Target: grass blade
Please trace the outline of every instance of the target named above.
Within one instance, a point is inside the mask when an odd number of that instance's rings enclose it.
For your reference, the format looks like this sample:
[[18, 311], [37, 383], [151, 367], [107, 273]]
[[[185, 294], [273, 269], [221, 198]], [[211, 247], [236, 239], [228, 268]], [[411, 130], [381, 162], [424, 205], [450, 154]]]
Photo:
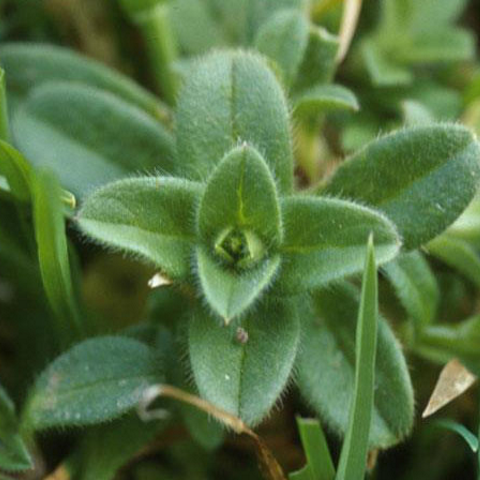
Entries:
[[298, 417], [297, 423], [302, 443], [307, 460], [306, 466], [302, 469], [289, 475], [289, 480], [333, 480], [335, 476], [335, 471], [333, 463], [325, 436], [320, 424], [317, 419], [305, 419]]
[[345, 440], [342, 448], [336, 480], [360, 480], [364, 478], [369, 444], [369, 436], [373, 406], [378, 312], [378, 298], [377, 275], [372, 235], [370, 236], [363, 279], [362, 292], [356, 335], [356, 367], [354, 395], [351, 403], [349, 425]]

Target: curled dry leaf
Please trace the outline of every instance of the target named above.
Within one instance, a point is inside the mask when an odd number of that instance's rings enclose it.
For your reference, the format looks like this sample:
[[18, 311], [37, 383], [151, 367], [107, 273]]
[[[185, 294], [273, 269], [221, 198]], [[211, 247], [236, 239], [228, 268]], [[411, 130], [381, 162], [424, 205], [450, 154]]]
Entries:
[[426, 408], [422, 414], [422, 418], [426, 418], [436, 412], [461, 395], [473, 385], [478, 378], [473, 374], [464, 366], [457, 359], [453, 359], [445, 366], [440, 374], [439, 378]]

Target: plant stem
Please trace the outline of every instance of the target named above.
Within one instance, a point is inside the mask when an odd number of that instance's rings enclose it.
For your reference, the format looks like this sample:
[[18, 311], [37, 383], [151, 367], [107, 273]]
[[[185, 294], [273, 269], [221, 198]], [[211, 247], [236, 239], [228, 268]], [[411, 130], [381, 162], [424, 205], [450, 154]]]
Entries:
[[159, 4], [152, 8], [135, 15], [134, 20], [141, 29], [147, 48], [156, 81], [164, 97], [169, 104], [174, 104], [176, 95], [177, 83], [173, 69], [173, 64], [177, 57], [177, 46], [170, 26], [168, 4]]

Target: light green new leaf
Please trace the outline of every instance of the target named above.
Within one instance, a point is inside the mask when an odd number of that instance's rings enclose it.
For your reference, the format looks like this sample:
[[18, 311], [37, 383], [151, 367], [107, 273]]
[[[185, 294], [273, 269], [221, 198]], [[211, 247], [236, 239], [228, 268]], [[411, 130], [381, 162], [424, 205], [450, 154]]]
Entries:
[[355, 365], [355, 383], [353, 395], [350, 404], [348, 428], [342, 448], [335, 480], [362, 480], [365, 474], [371, 427], [374, 406], [375, 388], [375, 377], [377, 346], [378, 300], [377, 274], [373, 243], [373, 237], [370, 237], [362, 284], [362, 291], [358, 315], [356, 332]]
[[439, 287], [435, 277], [423, 255], [419, 251], [414, 251], [400, 256], [383, 266], [383, 270], [394, 288], [396, 293], [407, 313], [415, 322], [419, 328], [433, 321], [437, 312], [440, 296]]
[[264, 249], [277, 246], [281, 242], [282, 231], [280, 213], [275, 184], [267, 165], [259, 153], [253, 148], [245, 144], [227, 154], [209, 179], [199, 207], [198, 222], [200, 236], [206, 246], [213, 248], [215, 241], [226, 229], [231, 228], [253, 232], [264, 245]]
[[335, 476], [335, 470], [324, 433], [318, 420], [312, 419], [304, 419], [297, 416], [297, 424], [300, 434], [300, 436], [307, 460], [307, 464], [302, 470], [293, 473], [289, 475], [289, 480], [333, 480]]
[[[355, 372], [355, 328], [359, 307], [359, 294], [357, 289], [345, 281], [315, 294], [316, 313], [307, 311], [302, 315], [305, 320], [301, 346], [296, 367], [298, 384], [302, 395], [329, 427], [342, 436], [347, 432], [349, 418], [348, 413], [350, 404], [353, 397]], [[386, 322], [379, 318], [378, 331], [378, 341], [375, 380], [375, 399], [370, 437], [370, 448], [387, 448], [401, 441], [412, 428], [414, 409], [413, 390], [406, 362], [400, 345]]]
[[165, 108], [160, 100], [127, 77], [107, 67], [101, 63], [80, 55], [71, 50], [51, 45], [36, 43], [4, 43], [0, 48], [0, 63], [6, 71], [9, 91], [24, 98], [30, 90], [48, 82], [68, 81], [73, 83], [88, 85], [110, 92], [137, 106], [157, 118], [165, 118]]
[[478, 194], [468, 207], [463, 213], [451, 226], [445, 233], [455, 238], [458, 238], [467, 242], [475, 247], [475, 248], [480, 249], [480, 198]]
[[428, 252], [459, 272], [474, 283], [478, 287], [480, 287], [480, 258], [479, 254], [471, 244], [464, 240], [455, 237], [446, 233], [428, 243], [427, 248]]
[[434, 115], [427, 106], [416, 100], [404, 100], [401, 105], [404, 123], [409, 126], [422, 125], [426, 125], [432, 123], [434, 123], [435, 119]]
[[336, 67], [335, 60], [339, 46], [339, 38], [331, 34], [323, 28], [310, 24], [308, 45], [301, 65], [298, 73], [294, 88], [297, 92], [312, 88], [316, 85], [328, 83], [332, 81]]
[[395, 224], [398, 228], [406, 249], [414, 249], [426, 243], [442, 232], [463, 212], [475, 195], [480, 177], [480, 147], [469, 130], [459, 125], [443, 124], [430, 126], [414, 127], [399, 131], [372, 142], [340, 166], [327, 187], [325, 193], [336, 195], [372, 206], [384, 212]]
[[[243, 319], [240, 325], [234, 326], [220, 326], [214, 319], [201, 311], [191, 319], [189, 330], [189, 348], [190, 360], [194, 378], [201, 396], [215, 405], [239, 417], [249, 426], [257, 425], [268, 413], [279, 397], [287, 382], [291, 372], [299, 343], [299, 321], [295, 304], [270, 302], [262, 305]], [[246, 335], [238, 336], [237, 326], [242, 327]]]
[[160, 434], [167, 424], [166, 422], [142, 422], [135, 413], [111, 423], [98, 426], [88, 429], [80, 441], [78, 462], [80, 469], [78, 476], [78, 480], [111, 480], [117, 476], [118, 471], [144, 447], [154, 439], [156, 435]]
[[26, 425], [34, 430], [42, 430], [54, 427], [89, 425], [106, 422], [124, 414], [137, 404], [146, 388], [163, 380], [162, 365], [153, 349], [136, 340], [120, 337], [98, 337], [78, 344], [52, 362], [37, 380], [29, 395], [24, 418]]
[[210, 306], [228, 323], [253, 304], [267, 288], [272, 281], [280, 263], [280, 256], [274, 255], [261, 259], [254, 266], [238, 271], [231, 269], [223, 265], [201, 246], [196, 251], [197, 263], [197, 271], [203, 293]]
[[14, 117], [13, 128], [14, 137], [19, 148], [35, 166], [47, 166], [55, 171], [64, 187], [79, 195], [83, 196], [97, 186], [125, 176], [134, 171], [157, 168], [170, 174], [174, 171], [173, 152], [174, 146], [172, 136], [158, 123], [138, 108], [107, 92], [87, 86], [75, 85], [64, 83], [51, 84], [35, 89]]
[[317, 85], [305, 91], [295, 99], [295, 113], [302, 116], [307, 115], [309, 116], [322, 114], [332, 110], [357, 111], [359, 107], [358, 101], [355, 95], [348, 89], [342, 86], [333, 84], [326, 84], [324, 85]]
[[66, 228], [61, 199], [62, 191], [54, 175], [48, 171], [40, 170], [31, 176], [32, 186], [33, 214], [39, 264], [43, 285], [48, 299], [57, 319], [58, 335], [61, 342], [65, 345], [75, 339], [82, 331], [81, 319], [77, 300], [73, 289], [66, 233]]
[[20, 152], [19, 152], [9, 144], [1, 140], [0, 141], [0, 174], [5, 177], [9, 186], [10, 190], [17, 200], [25, 202], [30, 201], [30, 183], [31, 167], [30, 165]]
[[384, 263], [394, 258], [400, 249], [400, 241], [393, 224], [380, 213], [347, 201], [335, 199], [301, 196], [285, 198], [282, 203], [283, 222], [285, 231], [283, 244], [280, 249], [282, 256], [281, 269], [275, 285], [282, 291], [295, 292], [322, 287], [329, 282], [362, 271], [366, 245], [370, 232], [375, 235], [377, 258], [379, 263]]
[[284, 80], [286, 85], [291, 85], [296, 77], [305, 53], [307, 47], [309, 34], [309, 29], [307, 20], [302, 12], [297, 9], [286, 9], [279, 11], [273, 15], [260, 27], [255, 40], [254, 45], [259, 52], [276, 62], [282, 71]]
[[166, 177], [146, 177], [118, 181], [101, 188], [88, 198], [78, 216], [78, 222], [81, 229], [92, 238], [108, 245], [143, 256], [162, 269], [166, 274], [174, 279], [187, 277], [190, 271], [192, 248], [196, 237], [195, 226], [195, 213], [202, 191], [202, 186], [197, 183]]
[[293, 184], [293, 166], [288, 109], [284, 94], [275, 77], [261, 57], [253, 54], [241, 52], [219, 52], [210, 55], [199, 61], [185, 82], [179, 96], [178, 103], [177, 122], [178, 158], [181, 159], [185, 174], [190, 178], [203, 179], [208, 177], [215, 165], [219, 163], [227, 152], [240, 143], [247, 142], [259, 150], [269, 166], [277, 182], [280, 193], [290, 192]]
[[18, 422], [15, 411], [15, 406], [5, 390], [0, 384], [0, 470], [11, 472], [20, 472], [33, 468], [33, 463], [30, 455], [23, 441], [18, 432]]

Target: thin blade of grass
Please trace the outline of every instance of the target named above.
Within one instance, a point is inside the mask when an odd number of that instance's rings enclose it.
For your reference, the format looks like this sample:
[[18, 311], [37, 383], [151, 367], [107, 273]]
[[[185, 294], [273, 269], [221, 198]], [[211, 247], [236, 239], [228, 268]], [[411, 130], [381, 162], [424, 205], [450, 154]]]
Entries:
[[441, 419], [437, 421], [434, 424], [440, 427], [451, 431], [461, 436], [465, 441], [473, 452], [477, 452], [478, 448], [479, 442], [475, 435], [463, 425], [459, 423], [449, 419]]
[[370, 236], [362, 285], [362, 293], [356, 335], [356, 362], [355, 385], [354, 393], [350, 409], [350, 415], [349, 426], [341, 452], [338, 470], [335, 480], [363, 480], [366, 466], [369, 443], [369, 437], [373, 407], [378, 315], [378, 298], [377, 275], [372, 235]]

